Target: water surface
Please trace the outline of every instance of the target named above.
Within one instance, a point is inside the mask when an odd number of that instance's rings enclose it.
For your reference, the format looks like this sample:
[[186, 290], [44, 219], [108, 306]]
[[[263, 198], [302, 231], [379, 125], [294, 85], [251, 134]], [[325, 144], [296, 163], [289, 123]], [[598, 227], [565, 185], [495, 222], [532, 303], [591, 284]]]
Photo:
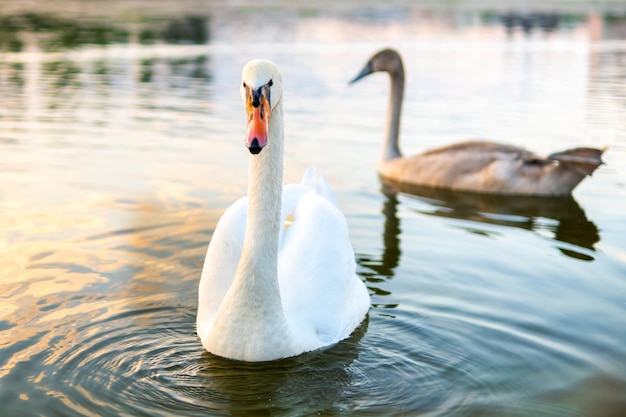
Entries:
[[[92, 416], [265, 415], [618, 416], [626, 414], [626, 27], [617, 2], [599, 13], [577, 3], [559, 12], [470, 7], [430, 9], [416, 6], [326, 7], [322, 9], [280, 6], [263, 8], [160, 2], [158, 7], [64, 3], [45, 12], [19, 2], [5, 2], [0, 10], [0, 91], [0, 415]], [[285, 180], [295, 182], [311, 163], [326, 174], [347, 217], [360, 274], [370, 290], [373, 306], [365, 323], [349, 339], [331, 348], [275, 363], [245, 364], [219, 359], [203, 351], [194, 329], [198, 279], [214, 226], [226, 207], [246, 192], [247, 152], [243, 146], [244, 113], [239, 96], [240, 68], [258, 56], [274, 60], [282, 70], [285, 86], [286, 149]], [[496, 139], [546, 153], [576, 146], [608, 147], [604, 165], [576, 189], [572, 198], [504, 198], [381, 185], [375, 169], [383, 128], [388, 86], [385, 75], [373, 76], [350, 88], [347, 84], [371, 53], [384, 46], [394, 46], [404, 55], [407, 78], [402, 135], [403, 151], [411, 153], [467, 138]]]

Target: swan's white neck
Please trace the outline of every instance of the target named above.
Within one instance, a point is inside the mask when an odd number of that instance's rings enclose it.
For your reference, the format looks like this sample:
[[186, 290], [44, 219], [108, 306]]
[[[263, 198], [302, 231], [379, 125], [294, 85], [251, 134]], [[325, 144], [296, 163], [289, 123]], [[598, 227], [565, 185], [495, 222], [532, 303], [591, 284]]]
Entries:
[[243, 249], [233, 282], [220, 307], [213, 325], [210, 350], [219, 355], [231, 358], [250, 361], [260, 361], [293, 354], [294, 346], [291, 334], [282, 307], [278, 277], [278, 249], [280, 229], [283, 163], [283, 134], [282, 105], [279, 101], [272, 110], [268, 128], [268, 143], [259, 155], [250, 155], [248, 197], [248, 214]]
[[244, 243], [244, 249], [239, 264], [239, 269], [248, 264], [255, 270], [261, 269], [271, 271], [272, 278], [276, 281], [277, 269], [278, 239], [280, 231], [280, 223], [282, 192], [283, 158], [283, 142], [282, 107], [280, 101], [272, 111], [268, 129], [268, 143], [261, 153], [249, 156], [248, 210], [246, 232]]
[[382, 146], [381, 154], [379, 163], [383, 164], [388, 161], [402, 156], [398, 143], [400, 124], [401, 110], [404, 92], [404, 72], [401, 67], [398, 71], [393, 72], [389, 72], [391, 84], [386, 122], [386, 136]]

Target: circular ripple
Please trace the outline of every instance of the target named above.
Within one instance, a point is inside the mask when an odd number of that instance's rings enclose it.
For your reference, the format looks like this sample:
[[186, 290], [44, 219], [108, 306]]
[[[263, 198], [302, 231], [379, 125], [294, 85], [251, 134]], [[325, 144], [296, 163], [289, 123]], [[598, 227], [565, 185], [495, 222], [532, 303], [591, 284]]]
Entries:
[[[524, 343], [517, 333], [482, 325], [480, 320], [459, 319], [440, 314], [425, 315], [395, 307], [393, 317], [384, 309], [372, 308], [369, 318], [352, 337], [330, 348], [279, 361], [263, 363], [245, 363], [221, 359], [204, 351], [194, 331], [195, 309], [158, 296], [127, 302], [114, 314], [114, 301], [80, 321], [84, 325], [72, 326], [67, 323], [47, 335], [37, 335], [42, 353], [32, 358], [31, 363], [45, 363], [42, 372], [31, 381], [38, 389], [29, 391], [29, 395], [45, 395], [35, 399], [47, 416], [98, 415], [168, 416], [245, 415], [283, 415], [350, 414], [387, 415], [396, 413], [438, 415], [493, 415], [502, 410], [495, 406], [512, 394], [511, 415], [527, 415], [539, 410], [541, 403], [524, 400], [529, 378], [537, 371], [530, 358], [546, 351], [529, 342]], [[555, 410], [542, 410], [541, 415], [559, 415]], [[506, 363], [515, 363], [520, 366], [513, 371]], [[15, 375], [26, 372], [15, 365]], [[517, 361], [510, 357], [516, 352], [521, 352]]]
[[352, 363], [358, 358], [359, 342], [366, 328], [366, 324], [351, 338], [325, 351], [319, 351], [280, 361], [264, 363], [242, 363], [216, 357], [204, 351], [194, 331], [195, 310], [182, 306], [154, 305], [148, 308], [126, 311], [105, 319], [93, 321], [77, 330], [84, 337], [73, 346], [62, 348], [60, 341], [50, 349], [60, 351], [39, 384], [52, 400], [47, 407], [47, 415], [164, 415], [240, 415], [263, 412], [294, 414], [294, 409], [303, 416], [334, 407], [353, 380]]
[[170, 387], [166, 382], [185, 370], [190, 357], [198, 356], [201, 352], [194, 333], [194, 312], [185, 307], [155, 305], [146, 308], [122, 312], [102, 320], [95, 320], [77, 329], [84, 337], [73, 346], [58, 354], [51, 373], [42, 383], [49, 383], [49, 394], [63, 399], [64, 405], [81, 413], [86, 411], [100, 415], [125, 413], [144, 414], [154, 406], [156, 411], [167, 405]]

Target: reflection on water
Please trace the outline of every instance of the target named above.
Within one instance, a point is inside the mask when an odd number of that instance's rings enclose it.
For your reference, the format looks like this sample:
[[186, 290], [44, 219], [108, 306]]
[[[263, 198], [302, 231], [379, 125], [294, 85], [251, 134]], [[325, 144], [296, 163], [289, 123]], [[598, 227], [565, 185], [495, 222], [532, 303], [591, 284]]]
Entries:
[[[389, 200], [387, 204], [398, 201], [395, 194], [399, 192], [418, 197], [429, 203], [432, 208], [419, 211], [423, 214], [468, 220], [473, 222], [493, 224], [532, 230], [540, 234], [550, 234], [552, 239], [571, 244], [558, 249], [564, 254], [583, 260], [593, 260], [594, 245], [600, 241], [599, 231], [594, 223], [588, 220], [584, 212], [572, 196], [556, 197], [540, 197], [504, 196], [464, 192], [455, 192], [443, 189], [388, 182], [383, 185], [383, 191]], [[392, 227], [391, 234], [396, 236], [400, 233], [396, 222], [387, 221]], [[385, 207], [385, 214], [395, 212]], [[579, 250], [582, 248], [590, 248], [591, 252]], [[387, 237], [387, 226], [385, 234]]]
[[[145, 415], [324, 415], [567, 416], [623, 414], [626, 358], [624, 213], [626, 209], [624, 98], [624, 21], [619, 4], [593, 11], [578, 3], [552, 10], [406, 5], [267, 7], [179, 2], [48, 2], [44, 8], [13, 0], [0, 3], [0, 416]], [[205, 251], [218, 218], [246, 189], [246, 154], [240, 140], [244, 123], [238, 88], [242, 64], [260, 56], [278, 61], [286, 84], [286, 180], [293, 181], [313, 162], [328, 176], [349, 222], [359, 270], [371, 294], [373, 306], [367, 322], [348, 340], [324, 351], [273, 363], [242, 365], [206, 354], [194, 333], [197, 287]], [[374, 169], [384, 111], [384, 82], [348, 90], [346, 83], [366, 55], [388, 44], [406, 52], [408, 83], [403, 130], [404, 147], [425, 148], [466, 138], [476, 132], [546, 150], [569, 147], [573, 142], [608, 147], [605, 165], [576, 191], [576, 198], [550, 199], [505, 198], [383, 186], [382, 193]]]
[[359, 264], [367, 267], [373, 270], [375, 274], [361, 273], [371, 281], [375, 280], [374, 275], [380, 275], [386, 277], [392, 277], [394, 274], [394, 269], [398, 266], [402, 253], [400, 247], [400, 237], [402, 232], [399, 219], [397, 215], [397, 209], [398, 201], [396, 193], [387, 188], [383, 188], [383, 192], [386, 198], [383, 204], [382, 214], [384, 215], [384, 224], [382, 236], [383, 240], [383, 251], [379, 260], [376, 260], [363, 257], [358, 260]]
[[[206, 54], [193, 57], [183, 58], [154, 58], [141, 60], [137, 68], [125, 67], [114, 61], [100, 60], [82, 63], [71, 60], [57, 60], [24, 64], [18, 63], [0, 64], [0, 74], [4, 75], [3, 91], [6, 95], [4, 114], [5, 118], [20, 120], [34, 117], [38, 120], [53, 121], [55, 117], [71, 117], [67, 111], [76, 112], [82, 119], [84, 108], [107, 108], [107, 102], [112, 101], [110, 96], [111, 90], [119, 89], [125, 85], [139, 83], [144, 84], [143, 88], [139, 91], [141, 98], [148, 100], [153, 97], [166, 94], [170, 90], [178, 91], [182, 99], [192, 95], [196, 98], [208, 96], [207, 85], [211, 82], [210, 59]], [[30, 95], [35, 90], [42, 94], [44, 101], [32, 102]], [[148, 102], [144, 105], [149, 108], [156, 105]], [[198, 88], [189, 91], [190, 83]], [[129, 92], [119, 91], [125, 95]]]
[[[424, 201], [428, 205], [415, 211], [425, 215], [466, 220], [472, 222], [467, 225], [467, 232], [490, 234], [488, 230], [481, 230], [478, 224], [483, 223], [508, 227], [515, 227], [536, 232], [539, 236], [548, 235], [550, 239], [569, 244], [556, 247], [560, 252], [567, 256], [586, 261], [594, 261], [594, 247], [600, 240], [599, 231], [594, 223], [588, 219], [580, 206], [572, 196], [550, 197], [501, 196], [497, 195], [462, 192], [384, 181], [381, 190], [385, 198], [381, 212], [384, 216], [384, 224], [382, 236], [383, 251], [379, 259], [361, 256], [358, 263], [373, 272], [360, 272], [372, 282], [377, 282], [376, 276], [392, 277], [402, 255], [400, 239], [402, 234], [401, 222], [398, 216], [399, 194]], [[372, 291], [383, 295], [383, 290], [373, 287]]]
[[314, 415], [321, 410], [335, 408], [339, 402], [349, 400], [342, 397], [344, 392], [353, 382], [352, 364], [358, 357], [358, 343], [367, 330], [367, 321], [351, 337], [337, 347], [323, 351], [308, 353], [298, 357], [270, 363], [251, 364], [247, 363], [232, 363], [205, 353], [198, 363], [199, 375], [202, 379], [205, 400], [212, 401], [218, 400], [215, 405], [218, 409], [226, 409], [231, 415], [262, 415], [289, 414], [296, 410], [302, 415]]
[[143, 45], [149, 45], [159, 42], [163, 42], [171, 44], [206, 44], [210, 38], [209, 34], [208, 17], [200, 15], [194, 15], [151, 23], [127, 24], [107, 22], [100, 19], [84, 20], [69, 19], [51, 14], [46, 14], [34, 12], [29, 12], [21, 14], [0, 16], [0, 51], [9, 52], [17, 52], [39, 50], [46, 52], [56, 52], [88, 45], [94, 45], [103, 46], [136, 42]]
[[3, 353], [0, 363], [0, 398], [4, 399], [1, 415], [22, 415], [26, 401], [45, 411], [47, 415], [117, 415], [120, 409], [134, 415], [159, 415], [168, 409], [177, 415], [202, 415], [208, 412], [224, 415], [263, 415], [290, 414], [294, 409], [306, 415], [347, 402], [346, 407], [354, 407], [356, 398], [342, 398], [343, 389], [352, 383], [351, 363], [358, 358], [360, 340], [367, 331], [366, 322], [347, 340], [337, 347], [278, 362], [255, 364], [236, 363], [215, 357], [204, 351], [195, 334], [195, 304], [193, 300], [202, 254], [211, 231], [198, 229], [205, 224], [214, 224], [216, 220], [192, 211], [182, 220], [162, 212], [160, 224], [91, 235], [72, 244], [39, 246], [19, 251], [23, 254], [31, 253], [27, 268], [3, 268], [2, 273], [15, 278], [13, 288], [3, 283], [3, 295], [9, 302], [2, 305], [3, 320], [0, 329], [11, 337], [0, 343]]

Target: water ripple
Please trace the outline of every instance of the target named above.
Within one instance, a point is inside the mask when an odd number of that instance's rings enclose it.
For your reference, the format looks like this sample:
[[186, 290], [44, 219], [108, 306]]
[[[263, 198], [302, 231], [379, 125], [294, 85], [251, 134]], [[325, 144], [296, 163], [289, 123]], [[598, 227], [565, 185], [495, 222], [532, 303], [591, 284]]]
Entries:
[[[351, 364], [358, 358], [359, 343], [366, 326], [350, 339], [324, 352], [315, 352], [279, 362], [252, 364], [229, 361], [211, 355], [203, 350], [194, 332], [195, 311], [185, 306], [148, 299], [136, 300], [135, 305], [144, 303], [146, 307], [120, 311], [111, 315], [114, 303], [99, 311], [101, 316], [75, 328], [68, 324], [51, 334], [41, 332], [12, 347], [17, 354], [29, 348], [25, 344], [37, 346], [40, 352], [27, 359], [23, 366], [43, 366], [40, 375], [29, 382], [35, 386], [26, 387], [22, 382], [19, 387], [31, 397], [36, 393], [45, 396], [47, 415], [201, 415], [207, 412], [228, 415], [239, 415], [264, 413], [293, 415], [293, 410], [301, 410], [301, 415], [334, 408], [342, 393], [352, 382]], [[30, 374], [19, 366], [13, 366], [10, 375]], [[19, 401], [9, 403], [7, 410], [19, 410]]]

